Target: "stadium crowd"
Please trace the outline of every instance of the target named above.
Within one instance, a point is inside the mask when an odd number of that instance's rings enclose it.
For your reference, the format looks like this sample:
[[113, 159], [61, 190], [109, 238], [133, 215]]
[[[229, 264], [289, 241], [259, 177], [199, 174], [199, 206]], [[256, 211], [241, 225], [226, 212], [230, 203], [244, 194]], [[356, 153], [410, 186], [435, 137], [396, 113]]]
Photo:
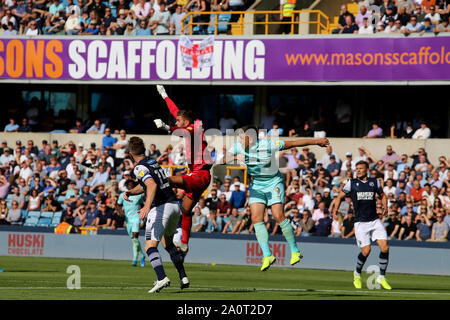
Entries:
[[[196, 12], [192, 16], [193, 22], [200, 22], [207, 23], [211, 20], [209, 15], [197, 14], [205, 11], [226, 12], [244, 10], [254, 1], [240, 0], [112, 0], [107, 1], [97, 0], [1, 0], [0, 16], [1, 24], [0, 35], [85, 35], [113, 35], [136, 36], [163, 35], [181, 35], [182, 19], [190, 12]], [[194, 29], [194, 34], [208, 34], [208, 25], [203, 25]], [[239, 15], [230, 15], [230, 22], [236, 22]]]
[[338, 28], [332, 30], [332, 34], [349, 34], [400, 33], [406, 36], [413, 33], [417, 33], [421, 35], [425, 33], [429, 33], [450, 32], [449, 20], [450, 16], [450, 5], [449, 0], [371, 0], [357, 1], [353, 0], [353, 2], [357, 2], [359, 6], [358, 14], [356, 16], [349, 12], [345, 4], [341, 5], [338, 24]]
[[[347, 151], [344, 159], [340, 159], [329, 145], [324, 156], [319, 159], [306, 147], [300, 151], [295, 148], [280, 153], [280, 170], [286, 179], [285, 215], [290, 219], [296, 236], [317, 236], [347, 238], [354, 237], [354, 216], [353, 207], [349, 197], [341, 203], [336, 215], [333, 214], [335, 199], [346, 181], [355, 175], [355, 164], [362, 159], [370, 163], [370, 175], [379, 179], [388, 198], [388, 212], [384, 213], [378, 200], [377, 209], [391, 239], [426, 241], [447, 241], [449, 237], [450, 221], [450, 182], [449, 159], [441, 156], [438, 163], [430, 163], [425, 150], [420, 148], [415, 154], [398, 154], [389, 145], [382, 159], [376, 159], [365, 147], [360, 147], [356, 156]], [[101, 145], [92, 144], [88, 146], [70, 141], [62, 145], [55, 141], [41, 141], [39, 146], [32, 139], [23, 144], [19, 139], [14, 146], [8, 146], [6, 141], [2, 141], [0, 149], [0, 224], [22, 225], [24, 212], [36, 211], [45, 212], [62, 212], [61, 219], [77, 227], [92, 227], [114, 229], [124, 228], [124, 219], [116, 205], [120, 193], [126, 191], [126, 181], [132, 179], [132, 164], [128, 158], [128, 138], [125, 130], [120, 130], [118, 138], [113, 137], [109, 126], [103, 127], [98, 119], [87, 131], [103, 135]], [[208, 192], [193, 210], [193, 232], [253, 233], [249, 205], [249, 189], [239, 178], [228, 176], [213, 182]], [[186, 165], [185, 151], [180, 147], [166, 146], [162, 152], [152, 143], [145, 154], [163, 165]], [[265, 215], [266, 227], [272, 235], [282, 232], [268, 208]], [[226, 150], [215, 150], [209, 147], [216, 164], [223, 165], [228, 155]], [[176, 175], [184, 173], [186, 169], [182, 167], [166, 167], [167, 173]]]

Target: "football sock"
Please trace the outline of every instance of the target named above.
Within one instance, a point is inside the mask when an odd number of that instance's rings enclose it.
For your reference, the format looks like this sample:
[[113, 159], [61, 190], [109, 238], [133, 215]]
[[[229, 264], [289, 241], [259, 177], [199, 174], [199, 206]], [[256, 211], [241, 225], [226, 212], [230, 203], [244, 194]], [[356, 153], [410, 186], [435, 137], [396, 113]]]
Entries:
[[[145, 257], [145, 255], [144, 251], [141, 246], [138, 238], [134, 238], [132, 239], [133, 243], [133, 249], [134, 259], [132, 260], [136, 260], [139, 255]], [[136, 254], [135, 252], [136, 249]]]
[[186, 276], [186, 275], [183, 263], [183, 258], [182, 254], [173, 244], [169, 245], [166, 249], [169, 254], [171, 259], [179, 274], [180, 278], [181, 279]]
[[187, 215], [184, 213], [182, 213], [182, 219], [181, 223], [182, 233], [182, 237], [181, 242], [184, 244], [188, 244], [190, 236], [190, 233], [192, 225], [192, 215]]
[[385, 275], [389, 260], [389, 252], [383, 253], [385, 252], [380, 252], [379, 259], [380, 273], [380, 277], [384, 277]]
[[367, 259], [368, 258], [361, 253], [359, 253], [357, 261], [356, 269], [356, 273], [357, 271], [358, 275], [360, 275], [362, 271], [362, 269]]
[[299, 252], [299, 250], [296, 243], [295, 238], [292, 227], [289, 220], [285, 218], [279, 225], [286, 240], [290, 247], [291, 253], [295, 252]]
[[254, 226], [256, 237], [260, 247], [263, 253], [263, 256], [266, 257], [271, 256], [272, 254], [270, 250], [269, 243], [269, 235], [264, 222], [259, 222], [261, 223], [255, 223]]
[[136, 261], [138, 257], [139, 251], [139, 243], [138, 239], [134, 238], [132, 239], [133, 245], [133, 261]]
[[156, 274], [159, 281], [165, 278], [166, 276], [162, 263], [160, 255], [157, 248], [155, 247], [151, 247], [146, 251], [152, 266], [155, 271]]

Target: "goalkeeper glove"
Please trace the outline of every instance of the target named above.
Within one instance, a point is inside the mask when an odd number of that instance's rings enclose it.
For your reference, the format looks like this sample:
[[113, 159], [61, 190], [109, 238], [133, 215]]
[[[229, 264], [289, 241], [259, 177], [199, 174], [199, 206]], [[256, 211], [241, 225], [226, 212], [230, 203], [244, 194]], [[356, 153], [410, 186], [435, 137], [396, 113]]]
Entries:
[[157, 90], [159, 94], [160, 94], [163, 99], [167, 98], [168, 96], [165, 90], [163, 85], [156, 85]]
[[155, 124], [158, 129], [162, 129], [168, 131], [170, 131], [170, 127], [166, 124], [160, 119], [158, 119], [154, 120], [154, 122]]

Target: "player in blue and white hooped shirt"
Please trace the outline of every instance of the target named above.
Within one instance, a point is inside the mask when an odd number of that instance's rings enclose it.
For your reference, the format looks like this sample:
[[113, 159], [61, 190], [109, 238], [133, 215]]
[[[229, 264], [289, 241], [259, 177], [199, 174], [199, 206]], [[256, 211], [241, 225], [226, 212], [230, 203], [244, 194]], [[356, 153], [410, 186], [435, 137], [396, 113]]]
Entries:
[[170, 280], [166, 275], [163, 267], [160, 255], [157, 248], [160, 241], [162, 242], [178, 272], [180, 277], [180, 285], [181, 289], [189, 287], [189, 282], [184, 269], [182, 253], [177, 249], [173, 243], [173, 237], [176, 232], [177, 227], [180, 216], [180, 210], [177, 198], [170, 185], [168, 177], [160, 166], [155, 160], [145, 157], [145, 146], [143, 140], [138, 137], [132, 137], [129, 141], [129, 146], [130, 154], [134, 161], [135, 166], [133, 172], [138, 181], [139, 185], [132, 189], [125, 192], [124, 199], [128, 201], [128, 196], [137, 195], [145, 192], [146, 198], [144, 205], [139, 211], [141, 220], [147, 219], [145, 235], [146, 239], [145, 250], [154, 269], [158, 279], [149, 293], [158, 292], [165, 287], [170, 286]]
[[376, 195], [380, 196], [385, 213], [388, 208], [387, 198], [382, 189], [380, 182], [375, 178], [368, 177], [369, 164], [364, 161], [359, 161], [356, 165], [356, 172], [357, 178], [348, 180], [340, 193], [334, 206], [334, 215], [340, 205], [341, 201], [346, 195], [350, 195], [354, 207], [355, 217], [355, 234], [358, 246], [361, 250], [357, 260], [356, 270], [354, 272], [354, 286], [358, 289], [362, 289], [361, 273], [364, 265], [371, 250], [371, 241], [376, 241], [380, 249], [379, 261], [380, 271], [377, 281], [384, 289], [391, 290], [391, 287], [385, 277], [387, 267], [389, 258], [389, 252], [388, 237], [385, 229], [376, 211]]

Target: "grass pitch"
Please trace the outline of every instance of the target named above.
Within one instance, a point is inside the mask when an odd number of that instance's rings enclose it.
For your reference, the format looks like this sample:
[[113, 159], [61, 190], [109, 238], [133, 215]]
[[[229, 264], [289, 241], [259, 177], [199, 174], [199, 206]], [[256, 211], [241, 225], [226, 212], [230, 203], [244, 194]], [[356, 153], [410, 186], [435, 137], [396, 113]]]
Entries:
[[[363, 272], [363, 290], [355, 290], [352, 284], [352, 272], [290, 268], [272, 268], [265, 272], [260, 272], [258, 266], [246, 266], [186, 264], [186, 270], [191, 282], [191, 288], [180, 290], [177, 272], [170, 263], [164, 263], [165, 270], [171, 281], [171, 286], [156, 294], [148, 294], [156, 277], [149, 262], [144, 268], [131, 266], [129, 261], [20, 257], [0, 257], [0, 266], [5, 271], [0, 274], [0, 299], [6, 300], [17, 299], [76, 299], [85, 300], [108, 299], [160, 299], [181, 300], [192, 299], [201, 300], [212, 299], [254, 300], [337, 299], [428, 299], [433, 300], [450, 299], [450, 277], [401, 274], [387, 274], [393, 291], [367, 289], [366, 280], [370, 275]], [[81, 289], [69, 290], [66, 285], [70, 275], [66, 271], [70, 265], [78, 265], [81, 271]]]

